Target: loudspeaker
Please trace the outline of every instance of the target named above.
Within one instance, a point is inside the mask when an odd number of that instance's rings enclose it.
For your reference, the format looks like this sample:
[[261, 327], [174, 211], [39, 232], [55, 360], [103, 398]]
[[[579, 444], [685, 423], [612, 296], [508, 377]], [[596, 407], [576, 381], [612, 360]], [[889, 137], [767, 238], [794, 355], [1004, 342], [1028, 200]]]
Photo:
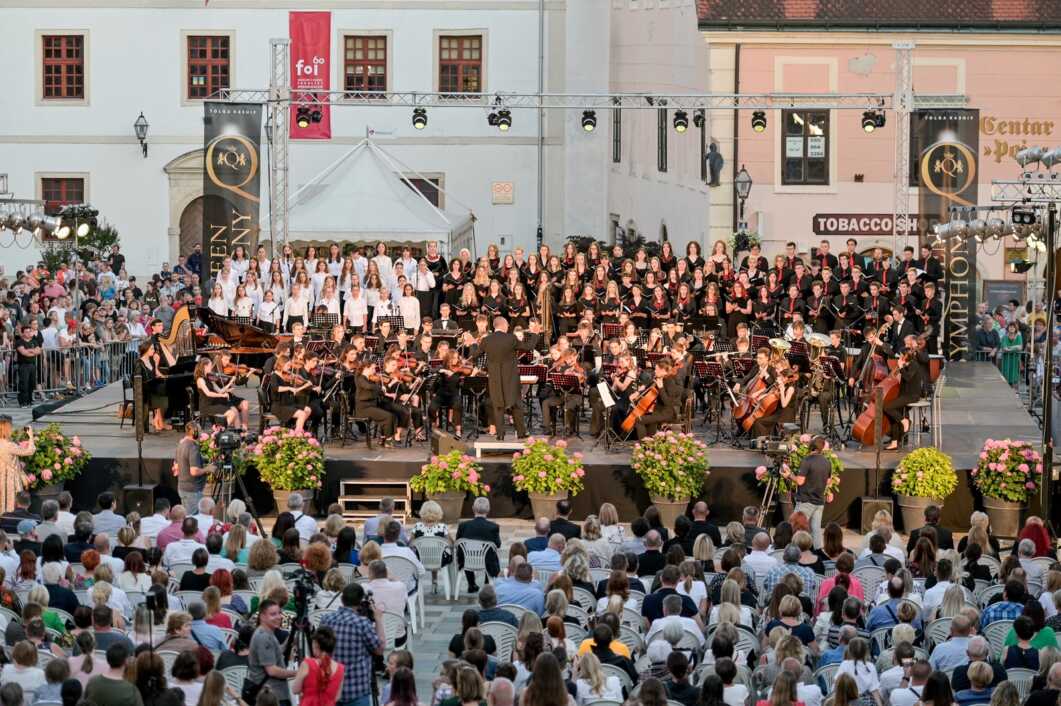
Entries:
[[133, 414], [135, 434], [137, 442], [143, 442], [147, 420], [142, 417], [144, 411], [143, 378], [139, 372], [134, 375], [132, 380], [133, 396], [134, 397], [133, 404], [134, 414]]
[[861, 533], [868, 533], [872, 528], [872, 523], [875, 514], [881, 510], [888, 511], [894, 518], [894, 507], [892, 498], [871, 497], [867, 496], [861, 498], [862, 505], [861, 520]]
[[460, 450], [462, 454], [466, 454], [469, 450], [468, 446], [459, 441], [451, 434], [440, 429], [432, 429], [431, 447], [433, 455], [443, 455], [453, 450]]
[[157, 485], [138, 485], [133, 484], [124, 486], [123, 491], [123, 510], [126, 515], [134, 511], [139, 513], [141, 517], [150, 517], [154, 512], [154, 492]]

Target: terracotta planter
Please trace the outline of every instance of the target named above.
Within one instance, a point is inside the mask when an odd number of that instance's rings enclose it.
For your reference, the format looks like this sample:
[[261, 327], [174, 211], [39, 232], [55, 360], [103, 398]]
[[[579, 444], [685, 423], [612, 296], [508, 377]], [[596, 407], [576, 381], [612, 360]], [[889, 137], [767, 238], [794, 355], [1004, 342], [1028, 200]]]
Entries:
[[428, 493], [426, 498], [439, 504], [443, 513], [443, 521], [448, 524], [454, 524], [460, 520], [464, 501], [466, 494], [464, 491], [451, 491], [443, 493]]
[[651, 496], [652, 503], [659, 510], [661, 521], [666, 528], [673, 529], [676, 519], [680, 516], [684, 514], [689, 502], [688, 500], [674, 501], [666, 498], [655, 496]]
[[551, 518], [555, 516], [557, 500], [558, 501], [567, 497], [567, 493], [562, 493], [554, 494], [527, 492], [532, 506], [532, 511], [535, 519], [543, 517], [547, 518]]
[[314, 516], [313, 501], [317, 492], [314, 488], [304, 490], [273, 490], [276, 507], [278, 513], [287, 511], [287, 502], [290, 495], [296, 492], [302, 495], [304, 500], [303, 513], [308, 516]]
[[1007, 538], [1016, 538], [1020, 532], [1022, 511], [1027, 508], [1024, 504], [991, 497], [983, 496], [985, 510], [990, 519], [991, 535]]
[[924, 515], [925, 508], [931, 505], [936, 505], [942, 509], [943, 501], [938, 499], [897, 494], [898, 504], [901, 510], [903, 521], [903, 527], [906, 533], [910, 533], [914, 529], [921, 527], [925, 524]]

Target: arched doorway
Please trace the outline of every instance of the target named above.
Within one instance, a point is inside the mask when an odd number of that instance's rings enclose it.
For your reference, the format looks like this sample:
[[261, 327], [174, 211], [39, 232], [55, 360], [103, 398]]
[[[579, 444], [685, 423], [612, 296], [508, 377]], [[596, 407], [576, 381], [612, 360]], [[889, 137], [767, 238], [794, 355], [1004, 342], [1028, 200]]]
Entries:
[[204, 197], [197, 197], [185, 207], [181, 215], [179, 225], [179, 238], [178, 243], [180, 255], [189, 256], [196, 243], [202, 243], [203, 237], [203, 209]]

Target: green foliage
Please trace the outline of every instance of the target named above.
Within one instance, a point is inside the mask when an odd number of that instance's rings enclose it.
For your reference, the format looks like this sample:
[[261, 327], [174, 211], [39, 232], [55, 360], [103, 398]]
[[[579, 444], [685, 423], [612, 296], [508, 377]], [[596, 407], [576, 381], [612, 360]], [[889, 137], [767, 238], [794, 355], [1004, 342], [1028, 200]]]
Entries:
[[[83, 470], [92, 455], [82, 447], [80, 439], [76, 436], [68, 437], [63, 434], [58, 424], [54, 423], [35, 433], [35, 452], [28, 457], [23, 457], [23, 470], [26, 476], [27, 490], [34, 490], [48, 485], [59, 484], [77, 477]], [[18, 430], [12, 434], [12, 440], [18, 443], [26, 442], [27, 436], [24, 431]]]
[[409, 484], [413, 490], [433, 494], [452, 492], [471, 492], [477, 497], [486, 496], [490, 491], [490, 486], [481, 482], [482, 476], [482, 466], [470, 456], [463, 454], [458, 450], [454, 450], [442, 456], [432, 456], [429, 462], [421, 467], [421, 471], [410, 479]]
[[58, 247], [46, 247], [41, 250], [40, 256], [43, 263], [48, 272], [53, 273], [57, 272], [61, 265], [69, 262], [70, 257], [70, 253], [66, 248]]
[[653, 436], [636, 444], [632, 456], [632, 468], [641, 478], [650, 496], [676, 501], [686, 500], [699, 496], [710, 468], [706, 445], [689, 434], [668, 431], [659, 431]]
[[984, 496], [1014, 502], [1025, 502], [1039, 491], [1043, 470], [1042, 458], [1029, 442], [1006, 439], [1002, 440], [987, 439], [980, 454], [978, 466], [970, 472], [974, 483]]
[[750, 231], [748, 232], [736, 232], [729, 238], [729, 251], [735, 256], [738, 252], [747, 251], [754, 245], [761, 245], [761, 236], [756, 232]]
[[[798, 484], [797, 479], [798, 470], [804, 459], [810, 452], [809, 444], [812, 438], [808, 433], [800, 436], [793, 436], [788, 442], [791, 450], [779, 468], [769, 468], [760, 465], [755, 471], [755, 475], [760, 484], [766, 484], [772, 477], [777, 483], [777, 491], [781, 496], [786, 496], [794, 492]], [[827, 447], [822, 454], [830, 461], [831, 472], [826, 484], [824, 498], [827, 503], [832, 502], [839, 488], [841, 476], [844, 469], [843, 463], [831, 448]]]
[[87, 261], [102, 259], [108, 255], [112, 246], [119, 243], [119, 234], [116, 228], [102, 220], [98, 226], [94, 228], [86, 235], [77, 239], [78, 253], [82, 260]]
[[895, 493], [907, 496], [929, 498], [941, 501], [950, 495], [957, 486], [958, 479], [950, 457], [933, 447], [915, 449], [901, 460], [892, 478], [892, 488]]
[[523, 452], [514, 452], [512, 466], [514, 486], [517, 490], [545, 494], [560, 494], [565, 493], [576, 494], [583, 489], [583, 478], [585, 474], [581, 453], [575, 452], [569, 457], [566, 452], [567, 442], [559, 439], [553, 446], [543, 439], [536, 440], [532, 437], [528, 439]]
[[296, 432], [290, 429], [273, 427], [267, 430], [256, 445], [250, 451], [250, 458], [258, 468], [261, 479], [275, 490], [291, 491], [321, 488], [324, 472], [324, 454], [319, 441], [308, 432]]

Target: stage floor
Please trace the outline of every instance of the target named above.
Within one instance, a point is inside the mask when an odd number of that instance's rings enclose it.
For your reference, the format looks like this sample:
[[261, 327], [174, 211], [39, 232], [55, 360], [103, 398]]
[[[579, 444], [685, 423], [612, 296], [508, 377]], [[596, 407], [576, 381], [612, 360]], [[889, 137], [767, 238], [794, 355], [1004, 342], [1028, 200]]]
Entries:
[[[1009, 438], [1035, 441], [1042, 436], [1036, 424], [993, 364], [961, 361], [947, 367], [942, 406], [942, 450], [951, 455], [961, 478], [958, 491], [946, 504], [944, 517], [956, 525], [966, 521], [974, 502], [966, 473], [974, 465], [986, 438]], [[137, 444], [131, 423], [121, 428], [117, 412], [122, 400], [122, 385], [116, 382], [39, 419], [37, 424], [59, 422], [67, 434], [78, 435], [94, 458], [90, 468], [96, 477], [76, 501], [87, 506], [106, 486], [135, 481], [137, 470]], [[583, 451], [587, 472], [587, 490], [575, 499], [576, 514], [594, 513], [602, 501], [614, 502], [627, 517], [647, 507], [648, 499], [629, 467], [630, 446], [592, 449], [593, 439], [569, 439], [571, 450]], [[334, 500], [338, 495], [338, 482], [345, 478], [402, 480], [414, 474], [430, 455], [430, 444], [415, 444], [409, 448], [367, 450], [363, 442], [343, 446], [336, 441], [326, 445], [328, 476], [322, 500]], [[754, 481], [754, 468], [769, 461], [756, 451], [709, 444], [712, 469], [706, 491], [716, 517], [739, 520], [739, 511], [745, 504], [758, 504], [760, 491]], [[870, 494], [873, 472], [877, 468], [876, 453], [853, 445], [836, 451], [846, 465], [841, 496], [826, 511], [837, 520], [856, 511], [850, 507], [862, 495]], [[148, 480], [169, 488], [174, 482], [168, 470], [181, 434], [177, 431], [146, 435], [143, 441], [144, 475]], [[508, 460], [504, 455], [483, 458], [487, 478], [493, 478], [495, 512], [503, 516], [527, 514], [526, 501], [506, 491]], [[880, 455], [881, 482], [886, 487], [888, 473], [902, 457], [902, 453], [884, 452]], [[697, 434], [710, 442], [715, 436], [713, 427], [697, 427]], [[252, 426], [257, 420], [255, 395], [240, 391], [252, 401]], [[922, 435], [922, 444], [930, 443], [930, 435]]]

